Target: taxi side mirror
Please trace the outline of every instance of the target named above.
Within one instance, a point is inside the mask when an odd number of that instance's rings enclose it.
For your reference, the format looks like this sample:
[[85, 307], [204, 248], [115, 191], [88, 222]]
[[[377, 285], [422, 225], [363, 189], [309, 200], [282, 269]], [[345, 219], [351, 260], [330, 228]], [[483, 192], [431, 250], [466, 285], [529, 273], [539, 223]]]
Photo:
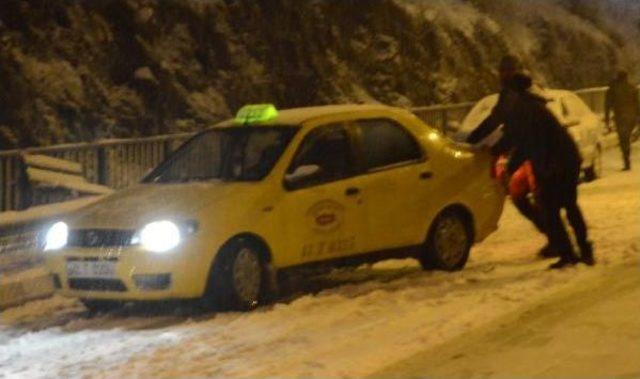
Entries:
[[303, 165], [299, 166], [291, 173], [285, 175], [284, 179], [286, 184], [288, 188], [296, 188], [301, 186], [305, 183], [314, 178], [318, 176], [322, 171], [321, 167], [317, 165], [312, 164], [310, 165]]

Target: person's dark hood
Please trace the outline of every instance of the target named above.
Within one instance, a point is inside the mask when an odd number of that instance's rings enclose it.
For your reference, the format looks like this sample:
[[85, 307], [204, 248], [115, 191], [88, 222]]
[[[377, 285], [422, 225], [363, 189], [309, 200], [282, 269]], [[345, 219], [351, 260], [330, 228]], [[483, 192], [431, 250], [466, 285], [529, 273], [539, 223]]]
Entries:
[[530, 89], [532, 85], [532, 81], [531, 77], [530, 77], [525, 74], [521, 73], [517, 73], [505, 81], [504, 86], [515, 91], [520, 92], [525, 92]]
[[525, 74], [521, 73], [517, 73], [508, 79], [506, 83], [504, 83], [505, 88], [507, 88], [519, 94], [524, 98], [530, 99], [544, 103], [547, 103], [549, 100], [535, 91], [533, 89], [533, 82], [531, 77]]

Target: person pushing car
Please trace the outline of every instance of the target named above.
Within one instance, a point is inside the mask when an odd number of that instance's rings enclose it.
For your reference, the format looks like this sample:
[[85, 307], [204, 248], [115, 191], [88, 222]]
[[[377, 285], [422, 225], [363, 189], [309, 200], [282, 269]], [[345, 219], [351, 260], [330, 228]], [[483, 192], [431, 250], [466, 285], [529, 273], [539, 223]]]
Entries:
[[500, 63], [500, 71], [502, 87], [498, 102], [490, 114], [467, 138], [467, 143], [476, 144], [497, 129], [500, 125], [504, 125], [502, 140], [494, 147], [494, 153], [511, 154], [507, 166], [507, 174], [513, 174], [526, 161], [530, 162], [537, 185], [536, 198], [540, 210], [544, 228], [550, 242], [550, 246], [558, 252], [560, 259], [549, 267], [555, 269], [575, 264], [580, 261], [576, 256], [559, 212], [564, 208], [577, 240], [581, 255], [581, 260], [589, 265], [594, 264], [592, 243], [588, 240], [586, 223], [577, 202], [577, 188], [582, 158], [577, 147], [571, 136], [550, 111], [546, 107], [546, 100], [530, 92], [532, 82], [530, 78], [519, 71], [519, 61], [513, 56], [505, 56]]

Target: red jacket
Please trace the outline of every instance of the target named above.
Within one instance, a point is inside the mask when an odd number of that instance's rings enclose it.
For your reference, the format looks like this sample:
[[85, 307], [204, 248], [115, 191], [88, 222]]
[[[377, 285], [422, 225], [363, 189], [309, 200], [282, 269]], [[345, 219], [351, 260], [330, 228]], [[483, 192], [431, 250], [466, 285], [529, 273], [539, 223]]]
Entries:
[[[529, 193], [533, 193], [537, 190], [536, 180], [533, 172], [533, 168], [530, 161], [527, 160], [515, 171], [511, 177], [507, 186], [508, 188], [509, 195], [514, 199], [525, 197]], [[504, 181], [504, 177], [506, 174], [507, 159], [503, 156], [501, 156], [496, 163], [496, 175], [499, 180]]]

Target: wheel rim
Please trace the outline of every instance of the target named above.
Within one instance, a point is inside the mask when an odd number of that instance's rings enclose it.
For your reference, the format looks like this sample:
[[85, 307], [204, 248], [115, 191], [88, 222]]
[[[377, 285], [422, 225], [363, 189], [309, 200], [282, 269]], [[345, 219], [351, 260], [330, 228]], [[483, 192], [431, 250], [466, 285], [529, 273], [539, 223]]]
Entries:
[[439, 222], [434, 237], [435, 247], [441, 261], [449, 268], [455, 267], [464, 258], [468, 245], [468, 240], [466, 228], [462, 221], [459, 218], [450, 216], [443, 219]]
[[257, 303], [260, 291], [261, 279], [261, 272], [260, 263], [256, 254], [248, 248], [242, 248], [237, 255], [233, 265], [233, 271], [234, 287], [241, 300], [252, 305]]

